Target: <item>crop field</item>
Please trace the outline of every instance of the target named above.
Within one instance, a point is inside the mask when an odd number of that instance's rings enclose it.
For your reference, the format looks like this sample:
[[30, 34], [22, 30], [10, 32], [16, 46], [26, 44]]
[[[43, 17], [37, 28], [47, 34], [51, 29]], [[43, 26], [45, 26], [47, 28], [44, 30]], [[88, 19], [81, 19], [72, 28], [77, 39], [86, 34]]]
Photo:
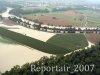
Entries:
[[[58, 25], [65, 26], [79, 26], [77, 27], [82, 26], [81, 20], [80, 22], [79, 19], [75, 17], [65, 15], [63, 12], [60, 12], [56, 13], [58, 12], [54, 12], [52, 13], [51, 11], [50, 13], [40, 14], [42, 13], [34, 14], [23, 15], [23, 17], [25, 17], [29, 19], [35, 20], [39, 20], [39, 21], [44, 23], [45, 24], [56, 25], [60, 26]], [[54, 20], [54, 18], [55, 18], [55, 19]]]
[[99, 26], [100, 28], [100, 18], [90, 17], [88, 17], [88, 26]]
[[[79, 25], [80, 23], [73, 22], [62, 19], [58, 18], [55, 19], [51, 16], [36, 16], [38, 17], [34, 17], [34, 20], [37, 20], [38, 18], [39, 22], [41, 22], [45, 24], [53, 25], [62, 26], [81, 26]], [[26, 17], [29, 19], [33, 19], [33, 18], [31, 15], [30, 17]]]
[[48, 40], [47, 42], [61, 47], [65, 48], [69, 49], [68, 48], [72, 50], [83, 48], [87, 46], [88, 44], [86, 39], [84, 35], [82, 34], [76, 34], [70, 33], [72, 34], [68, 33], [70, 34], [58, 34]]
[[[51, 24], [55, 25], [70, 26], [68, 25], [73, 26], [84, 26], [86, 22], [87, 21], [87, 26], [93, 26], [91, 27], [100, 26], [100, 15], [98, 11], [90, 10], [91, 9], [87, 10], [89, 9], [85, 10], [72, 10], [64, 11], [52, 12], [52, 8], [48, 7], [23, 7], [25, 8], [21, 8], [25, 10], [30, 10], [30, 8], [34, 9], [38, 8], [39, 9], [47, 9], [51, 12], [47, 13], [40, 13], [26, 14], [23, 15], [23, 14], [20, 16], [25, 17], [29, 19], [35, 20], [35, 19], [39, 20], [39, 21], [44, 23], [45, 24], [50, 24], [53, 25]], [[59, 20], [61, 23], [58, 24]], [[52, 19], [48, 19], [51, 17], [52, 17]], [[56, 19], [53, 19], [54, 16]], [[50, 23], [53, 22], [55, 23]], [[87, 16], [87, 20], [86, 19]], [[65, 21], [67, 22], [64, 22]]]
[[65, 11], [60, 12], [62, 11], [58, 12], [54, 12], [44, 13], [37, 13], [29, 14], [21, 15], [27, 17], [32, 17], [34, 20], [34, 17], [45, 16], [49, 16], [58, 18], [63, 19], [68, 21], [77, 22], [75, 23], [80, 22], [82, 22], [78, 19], [82, 16], [81, 15], [76, 13], [77, 12], [71, 11], [70, 10], [68, 11], [63, 12]]
[[80, 20], [82, 15], [72, 10], [64, 11], [53, 12], [51, 8], [47, 7], [42, 8], [44, 7], [33, 7], [35, 8], [32, 7], [28, 8], [27, 6], [26, 8], [22, 8], [22, 9], [27, 11], [31, 9], [31, 10], [34, 9], [38, 8], [39, 9], [47, 9], [50, 11], [47, 13], [37, 13], [27, 14], [23, 14], [20, 16], [25, 17], [29, 19], [35, 20], [39, 20], [39, 21], [44, 23], [45, 24], [58, 25], [67, 26], [71, 25], [69, 26], [82, 26], [84, 23], [85, 22]]
[[56, 55], [60, 54], [60, 55], [68, 53], [74, 50], [86, 47], [88, 44], [86, 39], [84, 35], [82, 34], [58, 34], [51, 38], [46, 42], [41, 41], [27, 36], [14, 32], [8, 30], [0, 27], [0, 35], [8, 38], [13, 40], [18, 44], [19, 44], [33, 48], [41, 51], [44, 52], [52, 54], [58, 54]]
[[15, 32], [10, 31], [4, 28], [0, 27], [0, 35], [6, 37], [15, 41], [19, 44], [30, 47], [31, 48], [33, 48], [41, 51], [44, 52], [52, 54], [65, 54], [69, 52], [70, 52], [70, 50], [65, 48], [54, 45], [50, 44], [51, 43], [46, 43], [42, 41], [29, 37]]
[[86, 38], [91, 42], [97, 45], [100, 43], [100, 34], [86, 34]]
[[77, 12], [83, 14], [87, 16], [87, 22], [88, 22], [87, 26], [93, 26], [91, 27], [99, 26], [100, 28], [100, 13], [99, 15], [100, 12], [99, 11], [89, 10], [76, 10]]

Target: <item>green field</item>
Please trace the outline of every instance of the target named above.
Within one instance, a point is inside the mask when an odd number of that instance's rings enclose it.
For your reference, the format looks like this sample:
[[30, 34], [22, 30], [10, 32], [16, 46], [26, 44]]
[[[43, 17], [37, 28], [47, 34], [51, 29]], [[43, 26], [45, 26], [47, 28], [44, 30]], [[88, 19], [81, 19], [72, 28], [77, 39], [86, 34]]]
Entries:
[[[84, 35], [82, 34], [58, 34], [53, 37], [46, 42], [41, 41], [27, 36], [14, 32], [8, 30], [4, 28], [1, 28], [0, 26], [0, 35], [6, 37], [15, 41], [16, 42], [18, 43], [16, 44], [22, 44], [20, 45], [28, 46], [35, 49], [48, 53], [52, 54], [61, 55], [68, 53], [74, 50], [86, 47], [88, 44], [86, 39]], [[5, 41], [4, 39], [3, 41]], [[10, 43], [12, 43], [11, 41]]]
[[48, 40], [47, 42], [61, 47], [68, 49], [68, 48], [72, 50], [83, 48], [87, 46], [88, 44], [86, 39], [84, 35], [82, 34], [75, 34], [71, 33], [73, 34], [58, 34]]
[[77, 12], [82, 14], [86, 15], [88, 20], [86, 21], [88, 22], [87, 26], [99, 26], [100, 28], [100, 13], [99, 15], [100, 12], [99, 11], [91, 10], [76, 10]]
[[[73, 17], [75, 16], [71, 17], [73, 16], [66, 16], [65, 13], [66, 12], [68, 11], [61, 11], [54, 12], [52, 11], [52, 7], [47, 7], [43, 6], [45, 7], [26, 7], [20, 8], [26, 11], [32, 10], [35, 9], [47, 9], [51, 12], [47, 13], [38, 13], [24, 14], [19, 15], [23, 17], [29, 17], [27, 18], [32, 17], [33, 17], [34, 20], [34, 17], [38, 17], [42, 15], [47, 16], [58, 17], [56, 18], [64, 19], [64, 20], [78, 23], [81, 23], [83, 21], [80, 21], [78, 17]], [[67, 10], [69, 11], [71, 10]]]
[[[76, 23], [79, 23], [82, 24], [84, 26], [85, 23], [86, 23], [85, 19], [86, 20], [85, 16], [84, 19], [82, 21], [80, 21], [80, 18], [77, 17], [73, 17], [73, 16], [65, 16], [64, 13], [67, 12], [67, 11], [58, 11], [58, 12], [52, 12], [52, 7], [24, 7], [24, 8], [21, 8], [27, 11], [27, 10], [32, 10], [32, 9], [49, 9], [50, 11], [49, 13], [31, 13], [31, 14], [21, 14], [22, 17], [28, 17], [29, 18], [29, 17], [33, 17], [34, 20], [34, 17], [38, 17], [42, 15], [44, 15], [44, 16], [52, 16], [52, 17], [56, 17], [61, 19], [63, 19], [67, 21], [76, 22]], [[87, 26], [100, 26], [100, 14], [99, 14], [100, 12], [94, 10], [88, 9], [87, 10], [71, 10], [78, 13], [76, 13], [82, 16], [82, 15], [84, 16], [85, 15], [87, 16], [87, 22], [88, 23]], [[69, 10], [68, 11], [69, 11]]]
[[55, 17], [66, 20], [66, 21], [77, 22], [75, 23], [80, 23], [82, 22], [78, 19], [80, 18], [77, 18], [69, 16], [65, 16], [64, 13], [66, 12], [51, 12], [47, 13], [38, 13], [28, 14], [20, 15], [23, 17], [33, 17], [34, 20], [34, 17], [38, 17], [42, 15], [46, 16], [50, 16]]
[[35, 49], [48, 53], [53, 54], [65, 54], [69, 52], [70, 52], [70, 50], [65, 48], [54, 45], [50, 44], [51, 43], [46, 43], [42, 41], [29, 37], [15, 32], [10, 31], [4, 28], [0, 27], [0, 35], [6, 37], [15, 41], [19, 44], [26, 46], [28, 46]]

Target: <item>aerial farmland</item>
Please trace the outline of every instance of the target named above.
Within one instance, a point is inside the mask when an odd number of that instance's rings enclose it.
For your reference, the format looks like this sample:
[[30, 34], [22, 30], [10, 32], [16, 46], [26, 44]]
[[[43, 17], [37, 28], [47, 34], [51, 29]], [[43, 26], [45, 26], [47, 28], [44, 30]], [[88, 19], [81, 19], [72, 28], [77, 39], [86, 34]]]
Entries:
[[[23, 68], [23, 70], [24, 69], [31, 64], [28, 63], [34, 63], [40, 65], [41, 62], [44, 65], [42, 62], [45, 62], [51, 66], [56, 65], [51, 62], [47, 62], [47, 61], [56, 59], [57, 61], [53, 62], [59, 62], [61, 59], [58, 58], [67, 57], [61, 60], [67, 61], [72, 61], [70, 57], [74, 57], [74, 54], [77, 54], [75, 60], [75, 61], [79, 61], [80, 60], [76, 60], [79, 54], [81, 56], [79, 52], [82, 52], [84, 56], [86, 52], [85, 51], [89, 52], [91, 48], [96, 49], [92, 47], [94, 47], [100, 45], [100, 10], [96, 8], [99, 7], [99, 3], [97, 6], [91, 4], [87, 4], [79, 2], [80, 4], [76, 2], [71, 3], [69, 0], [67, 4], [62, 0], [61, 2], [55, 1], [49, 0], [51, 1], [41, 0], [36, 0], [30, 1], [32, 0], [27, 1], [19, 0], [20, 1], [15, 0], [11, 1], [6, 0], [4, 1], [0, 0], [0, 10], [0, 73], [3, 75], [10, 75], [10, 71], [14, 72], [12, 67], [16, 68], [16, 66], [19, 70], [19, 66], [20, 66], [24, 67], [23, 63], [24, 64], [28, 65]], [[18, 71], [19, 75], [22, 73], [22, 75], [24, 75], [24, 71], [22, 72], [21, 67], [20, 68], [20, 72]], [[84, 62], [90, 61], [87, 56]], [[56, 74], [51, 73], [51, 75], [58, 75], [58, 73]], [[35, 74], [33, 71], [32, 75], [36, 75]], [[29, 74], [25, 73], [25, 75], [31, 75]], [[41, 71], [41, 74], [36, 74], [37, 75], [41, 75], [42, 73]], [[9, 4], [5, 3], [9, 1]], [[11, 73], [11, 75], [16, 75], [12, 73]], [[85, 58], [85, 56], [81, 58]], [[30, 70], [29, 73], [31, 73]], [[70, 74], [71, 73], [67, 74], [70, 75]], [[42, 74], [44, 75], [46, 75], [46, 74]], [[4, 5], [6, 6], [1, 6]]]

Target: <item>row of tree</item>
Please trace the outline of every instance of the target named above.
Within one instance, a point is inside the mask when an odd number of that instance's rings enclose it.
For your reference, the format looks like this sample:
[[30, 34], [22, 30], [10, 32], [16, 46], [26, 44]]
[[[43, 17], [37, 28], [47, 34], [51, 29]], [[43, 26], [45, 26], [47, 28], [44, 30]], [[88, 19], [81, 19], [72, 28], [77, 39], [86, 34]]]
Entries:
[[22, 19], [14, 17], [13, 18], [9, 17], [9, 19], [15, 22], [16, 22], [21, 25], [26, 27], [31, 28], [33, 27], [34, 29], [39, 30], [46, 31], [51, 30], [51, 32], [58, 33], [62, 33], [60, 32], [67, 33], [65, 32], [70, 33], [76, 33], [76, 31], [80, 33], [85, 33], [83, 32], [90, 33], [95, 33], [93, 32], [97, 33], [100, 32], [99, 28], [95, 29], [87, 29], [87, 28], [83, 30], [80, 28], [77, 29], [77, 28], [70, 26], [65, 26], [67, 27], [63, 29], [61, 28], [62, 26], [57, 27], [59, 28], [53, 27], [55, 28], [51, 28], [48, 26], [52, 26], [54, 25], [42, 26], [44, 24], [41, 22], [38, 21], [40, 20], [34, 20], [35, 23], [34, 24], [30, 24], [30, 22], [29, 21], [25, 22], [27, 21], [22, 21]]
[[53, 12], [62, 11], [75, 10], [88, 10], [88, 9], [92, 10], [94, 9], [88, 8], [80, 5], [76, 5], [73, 7], [56, 7], [52, 9]]
[[10, 13], [18, 16], [18, 15], [22, 14], [26, 14], [39, 13], [48, 13], [50, 11], [47, 9], [36, 9], [28, 10], [24, 10], [20, 8], [16, 8], [18, 9], [12, 9], [14, 10], [10, 11]]

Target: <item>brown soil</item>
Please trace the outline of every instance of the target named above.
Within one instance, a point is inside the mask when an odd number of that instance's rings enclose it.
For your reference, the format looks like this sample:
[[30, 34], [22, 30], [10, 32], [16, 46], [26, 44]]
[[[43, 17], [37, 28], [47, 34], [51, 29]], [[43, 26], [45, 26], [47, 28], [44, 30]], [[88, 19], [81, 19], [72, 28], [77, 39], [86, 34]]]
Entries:
[[17, 25], [17, 23], [6, 18], [7, 19], [3, 19], [3, 23], [10, 26], [15, 25]]
[[76, 18], [80, 18], [81, 15], [73, 11], [68, 11], [63, 14], [66, 16], [75, 17]]
[[58, 18], [50, 16], [33, 16], [35, 17], [31, 16], [33, 17], [30, 16], [26, 18], [30, 19], [34, 19], [32, 20], [36, 19], [40, 21], [38, 22], [43, 22], [45, 24], [55, 25], [60, 26], [75, 26], [73, 27], [78, 26], [78, 27], [82, 25], [79, 23], [67, 21], [63, 19]]
[[92, 34], [86, 34], [86, 38], [91, 42], [97, 45], [98, 43], [99, 45], [100, 39], [100, 34], [94, 34], [90, 33]]

